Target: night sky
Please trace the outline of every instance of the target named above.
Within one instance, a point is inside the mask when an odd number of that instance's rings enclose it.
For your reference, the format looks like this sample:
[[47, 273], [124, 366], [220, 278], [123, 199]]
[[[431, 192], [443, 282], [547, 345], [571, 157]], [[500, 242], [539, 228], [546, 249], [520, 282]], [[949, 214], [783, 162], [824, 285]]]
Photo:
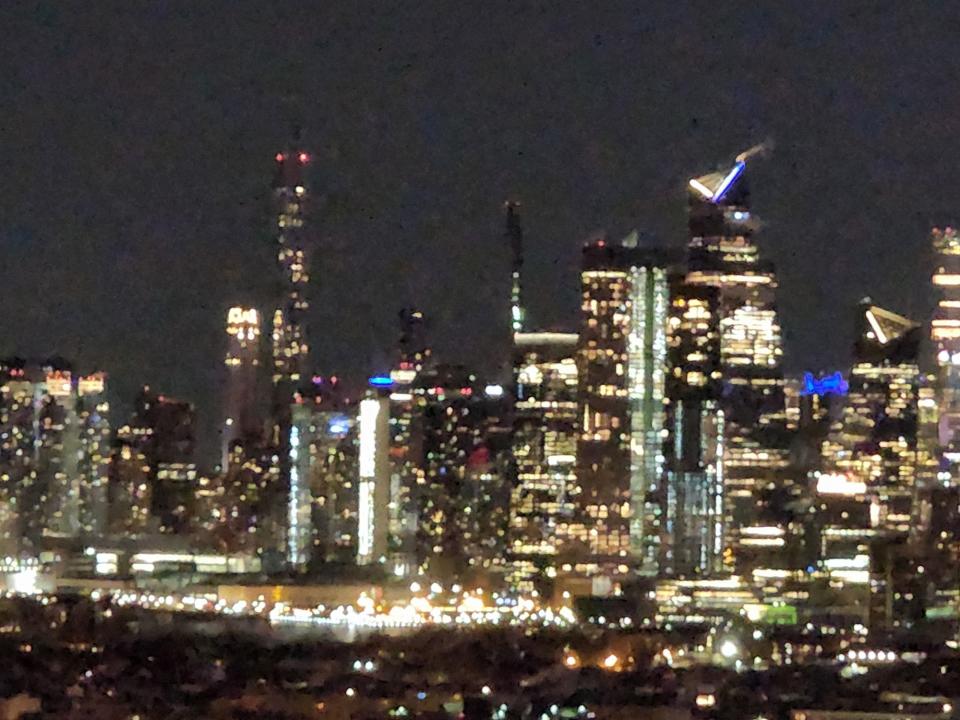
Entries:
[[214, 419], [222, 364], [224, 309], [236, 302], [267, 303], [276, 277], [268, 207], [273, 158], [297, 120], [313, 156], [310, 183], [317, 194], [309, 331], [318, 370], [360, 377], [388, 366], [396, 336], [396, 311], [411, 302], [427, 311], [439, 356], [491, 371], [505, 347], [509, 266], [501, 206], [507, 196], [522, 200], [527, 243], [526, 285], [532, 326], [576, 328], [579, 247], [597, 229], [619, 238], [634, 227], [673, 247], [684, 245], [686, 178], [714, 169], [757, 141], [773, 138], [775, 151], [749, 168], [754, 210], [766, 223], [757, 241], [779, 267], [788, 370], [847, 365], [854, 303], [866, 294], [888, 308], [923, 319], [930, 311], [928, 226], [960, 217], [960, 9], [950, 3], [813, 1], [776, 3], [270, 2], [251, 0], [161, 2], [10, 2], [0, 7], [0, 354], [64, 355], [84, 370], [102, 368], [110, 374], [115, 399], [128, 403], [142, 382], [198, 403], [206, 429]]

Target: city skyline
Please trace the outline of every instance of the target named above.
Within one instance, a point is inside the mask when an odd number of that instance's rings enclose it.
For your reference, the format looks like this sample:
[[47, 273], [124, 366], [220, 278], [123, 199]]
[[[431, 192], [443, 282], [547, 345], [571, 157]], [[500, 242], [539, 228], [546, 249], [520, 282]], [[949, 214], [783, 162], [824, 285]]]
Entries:
[[249, 0], [108, 4], [18, 0], [0, 7], [0, 519], [0, 717], [447, 720], [950, 720], [960, 714], [960, 203], [953, 189], [960, 150], [959, 12], [929, 0], [727, 4], [674, 0], [635, 3], [278, 3]]
[[[711, 171], [735, 151], [770, 136], [778, 143], [773, 156], [757, 165], [755, 208], [764, 221], [763, 251], [780, 268], [786, 369], [844, 367], [853, 325], [846, 310], [864, 295], [917, 320], [929, 317], [927, 229], [950, 213], [951, 98], [936, 89], [953, 60], [935, 10], [920, 4], [852, 15], [874, 33], [849, 34], [850, 12], [814, 2], [786, 20], [763, 13], [730, 12], [713, 31], [691, 10], [650, 7], [643, 16], [608, 8], [560, 23], [523, 11], [482, 17], [474, 43], [447, 43], [442, 59], [428, 36], [411, 25], [430, 18], [454, 36], [465, 35], [462, 12], [424, 6], [417, 17], [381, 11], [360, 27], [334, 7], [310, 14], [284, 42], [265, 43], [252, 5], [233, 5], [223, 32], [202, 39], [189, 29], [203, 15], [126, 10], [98, 16], [96, 33], [87, 18], [63, 8], [4, 7], [4, 25], [18, 34], [4, 44], [9, 118], [0, 136], [8, 161], [0, 172], [0, 245], [9, 259], [0, 297], [9, 310], [0, 329], [3, 354], [70, 357], [81, 367], [109, 371], [113, 405], [124, 407], [142, 382], [196, 403], [207, 438], [214, 424], [224, 311], [235, 303], [263, 305], [270, 292], [269, 173], [293, 115], [301, 124], [317, 169], [311, 183], [323, 201], [318, 216], [309, 326], [333, 341], [319, 344], [312, 365], [335, 372], [355, 368], [356, 379], [390, 364], [396, 308], [413, 305], [427, 311], [439, 356], [460, 361], [486, 347], [507, 349], [499, 309], [509, 296], [509, 253], [502, 243], [501, 202], [514, 197], [523, 202], [527, 325], [575, 329], [577, 263], [580, 244], [602, 226], [615, 238], [636, 226], [670, 247], [683, 247], [683, 183], [690, 174]], [[461, 67], [477, 97], [466, 97], [447, 76]], [[289, 26], [284, 11], [275, 11], [264, 27]], [[656, 47], [665, 54], [655, 79], [649, 72]], [[883, 259], [890, 247], [905, 250], [896, 264]], [[922, 88], [931, 87], [938, 104], [933, 114]], [[266, 48], [243, 62], [243, 47]], [[678, 25], [688, 30], [682, 39], [668, 40]]]

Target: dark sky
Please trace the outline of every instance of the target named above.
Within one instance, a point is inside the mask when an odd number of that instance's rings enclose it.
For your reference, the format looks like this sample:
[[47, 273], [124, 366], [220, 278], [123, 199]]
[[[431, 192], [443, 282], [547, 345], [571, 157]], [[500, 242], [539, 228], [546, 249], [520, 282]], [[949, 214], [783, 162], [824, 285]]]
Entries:
[[432, 317], [436, 345], [444, 358], [491, 369], [503, 344], [509, 261], [502, 235], [501, 202], [510, 195], [524, 203], [530, 318], [539, 326], [575, 327], [579, 246], [597, 228], [619, 237], [635, 226], [672, 245], [683, 245], [686, 177], [712, 169], [755, 142], [772, 137], [777, 149], [750, 168], [755, 212], [767, 223], [758, 241], [779, 267], [788, 368], [831, 367], [847, 363], [852, 305], [865, 293], [894, 310], [922, 317], [929, 311], [927, 225], [960, 214], [960, 9], [951, 3], [817, 1], [775, 3], [661, 2], [280, 2], [248, 0], [18, 2], [0, 3], [0, 353], [36, 356], [57, 353], [110, 373], [116, 397], [128, 400], [141, 382], [197, 402], [207, 423], [214, 417], [226, 307], [238, 300], [265, 300], [274, 270], [267, 211], [273, 156], [297, 118], [315, 155], [311, 183], [323, 198], [317, 211], [310, 332], [318, 369], [363, 375], [387, 365], [399, 306], [416, 302]]

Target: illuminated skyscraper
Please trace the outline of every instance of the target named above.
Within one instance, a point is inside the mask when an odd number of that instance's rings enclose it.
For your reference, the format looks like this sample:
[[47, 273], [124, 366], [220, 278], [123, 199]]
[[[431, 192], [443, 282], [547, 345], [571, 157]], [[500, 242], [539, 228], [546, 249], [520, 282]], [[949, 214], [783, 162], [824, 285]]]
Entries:
[[939, 439], [941, 385], [939, 373], [927, 372], [919, 375], [917, 398], [917, 442], [915, 486], [916, 490], [913, 510], [912, 539], [919, 541], [932, 531], [933, 507], [937, 497], [944, 497], [937, 489], [953, 487], [951, 461], [944, 451]]
[[287, 492], [286, 517], [286, 561], [289, 567], [302, 568], [307, 564], [313, 544], [312, 507], [312, 495], [309, 479], [310, 451], [306, 441], [310, 431], [311, 420], [309, 410], [301, 405], [295, 405], [291, 412], [291, 423], [289, 439], [289, 487]]
[[109, 420], [109, 404], [106, 398], [106, 376], [102, 372], [79, 377], [77, 381], [77, 415], [80, 438], [80, 450], [78, 466], [80, 485], [80, 531], [89, 534], [101, 534], [107, 530], [109, 496], [108, 491], [111, 448], [111, 430]]
[[[221, 473], [204, 488], [202, 493], [211, 517], [204, 519], [205, 531], [212, 542], [230, 552], [250, 552], [259, 547], [277, 544], [279, 507], [276, 513], [268, 513], [264, 504], [280, 495], [276, 486], [280, 468], [272, 442], [266, 442], [259, 401], [261, 348], [261, 316], [257, 309], [237, 306], [228, 309], [226, 325], [227, 347], [225, 358], [225, 382], [221, 424]], [[288, 416], [280, 412], [280, 418], [286, 421]], [[275, 424], [278, 418], [274, 415], [270, 420]], [[274, 425], [273, 430], [279, 432], [279, 425]], [[278, 401], [279, 390], [273, 401]]]
[[723, 450], [724, 444], [725, 416], [720, 404], [720, 333], [718, 319], [718, 289], [709, 286], [689, 285], [674, 277], [668, 322], [669, 371], [666, 384], [667, 408], [665, 425], [667, 433], [664, 445], [665, 468], [662, 534], [660, 569], [663, 574], [689, 577], [719, 572], [722, 567], [724, 516]]
[[0, 388], [0, 473], [3, 479], [0, 507], [0, 539], [9, 542], [22, 536], [35, 545], [43, 536], [74, 537], [84, 533], [96, 533], [105, 530], [109, 444], [108, 406], [104, 397], [104, 375], [100, 373], [78, 377], [64, 360], [55, 359], [42, 363], [28, 363], [18, 360], [3, 361], [0, 365], [2, 384]]
[[870, 559], [870, 543], [878, 536], [873, 517], [876, 511], [876, 502], [865, 482], [851, 474], [817, 473], [813, 486], [812, 497], [821, 534], [820, 556], [823, 568], [828, 574], [832, 582], [847, 585], [867, 585], [869, 581]]
[[430, 362], [432, 352], [427, 342], [426, 331], [426, 320], [422, 311], [416, 308], [404, 308], [399, 312], [400, 328], [398, 370], [418, 372]]
[[389, 451], [390, 447], [389, 398], [374, 392], [360, 402], [358, 419], [359, 449], [357, 500], [358, 513], [357, 528], [357, 564], [366, 565], [386, 560], [388, 546], [390, 482]]
[[[840, 371], [818, 375], [807, 371], [799, 378], [791, 378], [787, 384], [788, 422], [796, 434], [792, 449], [792, 465], [797, 472], [805, 476], [820, 471], [837, 470], [832, 463], [832, 448], [828, 438], [836, 434], [835, 428], [842, 420], [849, 384]], [[830, 462], [824, 463], [825, 458], [831, 458]]]
[[430, 364], [431, 352], [426, 340], [426, 321], [423, 312], [414, 308], [404, 308], [399, 314], [401, 332], [397, 365], [390, 373], [390, 449], [391, 471], [389, 508], [390, 514], [389, 551], [392, 573], [403, 576], [416, 566], [417, 509], [413, 500], [422, 465], [423, 429], [420, 400], [425, 400], [426, 390], [416, 381]]
[[515, 333], [514, 358], [515, 393], [513, 436], [513, 455], [516, 466], [516, 476], [510, 502], [510, 545], [512, 586], [528, 591], [534, 588], [534, 583], [557, 576], [558, 554], [571, 530], [575, 502], [579, 494], [576, 478], [576, 448], [578, 432], [576, 351], [578, 336], [574, 333]]
[[273, 366], [273, 382], [279, 386], [295, 387], [305, 373], [309, 350], [306, 337], [305, 320], [308, 304], [305, 293], [309, 278], [306, 262], [305, 205], [308, 196], [304, 176], [304, 169], [310, 159], [306, 152], [292, 145], [289, 149], [276, 155], [276, 170], [273, 184], [276, 226], [277, 258], [283, 285], [283, 301], [274, 314], [272, 330]]
[[581, 490], [577, 509], [588, 536], [578, 539], [586, 545], [587, 556], [581, 569], [589, 573], [623, 574], [633, 569], [649, 574], [656, 573], [660, 532], [663, 429], [669, 258], [661, 251], [638, 248], [636, 232], [618, 245], [599, 240], [583, 248], [582, 291], [582, 321], [578, 352], [578, 393], [580, 432], [577, 450], [577, 476]]
[[380, 383], [371, 383], [375, 391], [358, 404], [348, 404], [336, 378], [315, 377], [311, 385], [297, 393], [293, 407], [290, 440], [290, 473], [285, 509], [285, 561], [289, 568], [303, 569], [310, 563], [338, 562], [365, 565], [379, 562], [386, 557], [388, 549], [390, 466], [389, 402]]
[[68, 365], [54, 361], [44, 367], [44, 380], [36, 388], [37, 429], [36, 434], [36, 473], [37, 489], [41, 494], [42, 504], [37, 507], [42, 509], [42, 535], [66, 537], [77, 535], [80, 525], [80, 475], [79, 471], [80, 439], [79, 424], [76, 411], [76, 399], [72, 373]]
[[931, 516], [929, 524], [929, 531], [926, 535], [926, 553], [931, 559], [930, 567], [931, 579], [938, 587], [953, 592], [960, 586], [960, 487], [953, 485], [946, 487], [934, 487], [931, 493]]
[[511, 200], [505, 203], [506, 213], [506, 237], [510, 246], [512, 261], [510, 306], [511, 326], [513, 333], [523, 332], [525, 319], [525, 311], [522, 300], [522, 292], [521, 279], [523, 263], [523, 231], [520, 224], [519, 211], [520, 204]]
[[31, 521], [37, 506], [35, 470], [33, 466], [34, 460], [34, 376], [28, 374], [23, 360], [5, 360], [0, 367], [2, 374], [0, 417], [0, 466], [2, 466], [3, 496], [0, 508], [4, 510], [0, 519], [0, 530], [8, 550], [15, 551], [20, 538], [32, 532], [39, 536], [40, 527], [33, 528]]
[[760, 146], [740, 155], [731, 169], [690, 179], [688, 285], [716, 288], [721, 392], [719, 406], [723, 427], [723, 445], [717, 472], [723, 479], [724, 566], [732, 569], [735, 549], [743, 530], [762, 522], [765, 494], [782, 486], [789, 461], [783, 376], [781, 367], [782, 347], [775, 297], [777, 282], [773, 265], [761, 259], [757, 245], [751, 240], [756, 220], [751, 216], [745, 161], [764, 148]]
[[[290, 483], [285, 506], [287, 530], [285, 556], [289, 566], [302, 569], [306, 564], [332, 561], [356, 563], [358, 529], [357, 487], [356, 408], [345, 398], [337, 378], [314, 377], [310, 385], [303, 388], [296, 396], [292, 410]], [[271, 495], [260, 492], [265, 503]]]
[[931, 237], [936, 259], [932, 282], [939, 295], [931, 326], [931, 338], [934, 348], [938, 372], [937, 381], [937, 401], [939, 420], [938, 438], [942, 454], [953, 469], [944, 469], [946, 480], [952, 484], [960, 483], [960, 472], [956, 469], [960, 459], [960, 235], [954, 227], [932, 228]]
[[112, 451], [108, 473], [108, 498], [107, 531], [111, 535], [135, 537], [147, 531], [150, 518], [151, 498], [151, 491], [148, 466], [138, 443], [129, 438], [124, 439], [118, 438], [116, 444]]
[[502, 389], [480, 385], [472, 374], [458, 366], [438, 366], [421, 374], [417, 384], [423, 391], [423, 462], [413, 501], [417, 511], [416, 549], [418, 566], [430, 575], [447, 579], [460, 577], [469, 570], [483, 570], [504, 562], [509, 496], [500, 454], [509, 447], [509, 429], [503, 425], [504, 399]]
[[131, 421], [118, 429], [117, 440], [123, 445], [130, 446], [133, 457], [142, 459], [147, 470], [151, 518], [161, 532], [181, 534], [188, 532], [197, 477], [197, 469], [194, 456], [195, 446], [195, 411], [192, 404], [157, 393], [145, 386], [135, 399], [135, 410]]
[[838, 469], [863, 482], [879, 502], [878, 525], [889, 529], [908, 533], [915, 518], [918, 424], [919, 345], [923, 331], [919, 323], [865, 301], [858, 308], [853, 368], [850, 375], [848, 399], [835, 464]]
[[273, 389], [272, 428], [269, 444], [275, 461], [270, 468], [271, 478], [265, 482], [264, 502], [266, 506], [261, 520], [266, 568], [291, 559], [290, 548], [300, 543], [290, 537], [297, 528], [291, 525], [290, 507], [296, 502], [291, 471], [299, 451], [293, 444], [296, 438], [291, 415], [295, 394], [307, 375], [308, 347], [305, 324], [308, 305], [306, 290], [309, 280], [306, 257], [307, 242], [305, 220], [308, 197], [304, 171], [311, 158], [298, 144], [300, 138], [295, 138], [295, 142], [276, 155], [276, 169], [273, 186], [275, 233], [282, 300], [273, 315], [272, 328]]
[[260, 316], [256, 308], [232, 307], [227, 313], [226, 333], [228, 337], [228, 346], [225, 361], [227, 377], [225, 393], [225, 408], [222, 432], [222, 466], [225, 470], [229, 462], [231, 445], [238, 442], [251, 447], [258, 441], [262, 440], [260, 424], [257, 415], [257, 375], [260, 353]]

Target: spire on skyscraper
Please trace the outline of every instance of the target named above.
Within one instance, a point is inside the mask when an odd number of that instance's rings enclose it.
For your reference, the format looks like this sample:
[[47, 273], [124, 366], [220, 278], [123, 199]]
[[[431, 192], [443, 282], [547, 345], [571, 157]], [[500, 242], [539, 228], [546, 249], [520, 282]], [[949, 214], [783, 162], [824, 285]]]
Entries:
[[506, 231], [505, 235], [510, 245], [512, 256], [512, 276], [510, 306], [511, 320], [511, 326], [513, 333], [523, 332], [525, 313], [522, 302], [521, 277], [523, 262], [523, 231], [520, 223], [519, 212], [520, 202], [509, 200], [503, 205], [506, 209]]

